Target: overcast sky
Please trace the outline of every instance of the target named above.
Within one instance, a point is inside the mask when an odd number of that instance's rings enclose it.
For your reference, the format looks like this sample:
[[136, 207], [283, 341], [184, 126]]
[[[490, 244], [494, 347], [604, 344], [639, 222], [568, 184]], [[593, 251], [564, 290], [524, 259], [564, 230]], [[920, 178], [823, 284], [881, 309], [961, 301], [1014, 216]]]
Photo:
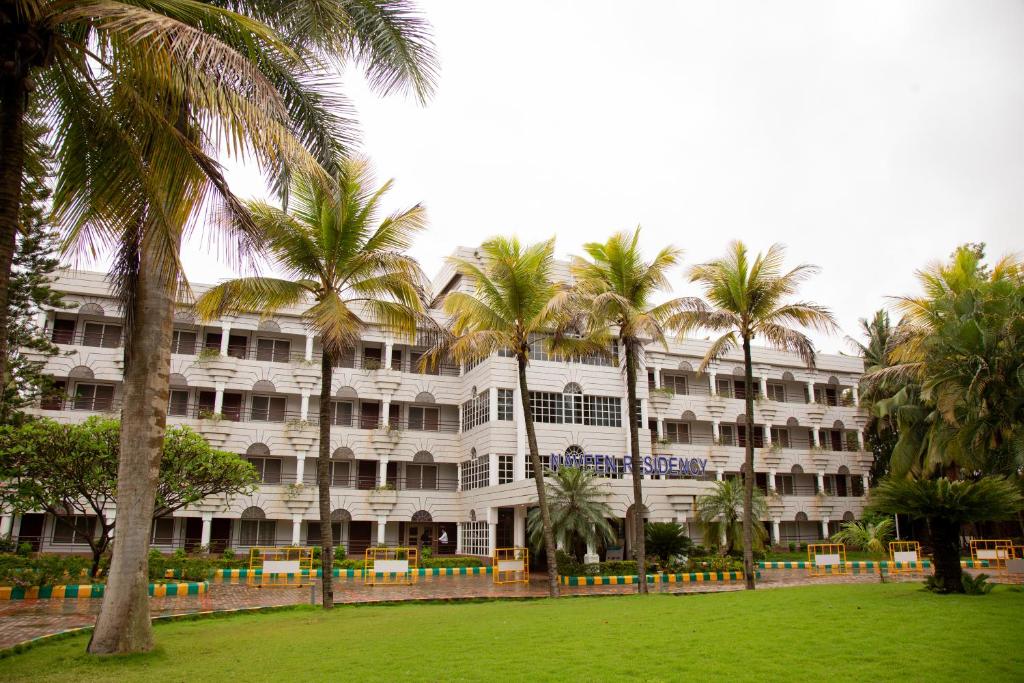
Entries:
[[[365, 153], [373, 159], [379, 177], [397, 179], [388, 204], [395, 209], [421, 201], [428, 207], [431, 227], [412, 250], [431, 277], [456, 245], [472, 245], [493, 234], [513, 232], [529, 242], [557, 235], [559, 256], [580, 252], [580, 244], [641, 224], [649, 253], [669, 242], [685, 249], [685, 263], [703, 262], [722, 253], [729, 239], [742, 239], [757, 250], [782, 241], [792, 262], [812, 262], [823, 268], [802, 294], [833, 309], [847, 334], [891, 295], [915, 291], [913, 271], [965, 241], [986, 241], [991, 255], [1024, 248], [1019, 218], [1024, 207], [1024, 5], [1017, 0], [792, 2], [466, 2], [419, 0], [434, 27], [442, 71], [437, 96], [424, 108], [403, 97], [377, 98], [352, 74], [345, 91], [358, 107]], [[231, 273], [197, 244], [186, 252], [187, 273], [195, 282], [217, 281]], [[255, 170], [244, 167], [229, 176], [237, 193], [249, 197], [266, 192]], [[818, 338], [821, 351], [846, 350], [842, 337]], [[678, 272], [677, 293], [695, 293]]]

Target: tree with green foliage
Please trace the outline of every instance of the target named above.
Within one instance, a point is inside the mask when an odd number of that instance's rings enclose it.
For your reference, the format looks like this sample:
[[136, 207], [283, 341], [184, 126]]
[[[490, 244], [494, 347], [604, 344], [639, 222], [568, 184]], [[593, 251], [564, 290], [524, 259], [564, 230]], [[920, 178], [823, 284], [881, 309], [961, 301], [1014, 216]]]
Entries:
[[[720, 545], [722, 554], [740, 551], [746, 553], [747, 547], [745, 529], [743, 523], [744, 513], [747, 508], [744, 485], [738, 477], [715, 482], [713, 492], [697, 497], [697, 516], [703, 528], [705, 546], [711, 547], [713, 543]], [[760, 489], [755, 488], [751, 497], [750, 509], [754, 518], [759, 519], [767, 515], [767, 502]], [[752, 528], [750, 547], [754, 550], [762, 550], [768, 537], [767, 530], [759, 523]]]
[[[622, 354], [621, 365], [625, 378], [634, 510], [643, 510], [642, 463], [639, 433], [641, 418], [636, 386], [639, 367], [644, 355], [644, 345], [652, 341], [667, 347], [663, 324], [673, 314], [678, 312], [680, 300], [674, 299], [657, 304], [661, 294], [670, 290], [667, 274], [680, 260], [682, 251], [673, 247], [661, 249], [650, 261], [645, 260], [639, 246], [640, 228], [631, 233], [621, 232], [614, 234], [605, 243], [586, 243], [583, 248], [590, 259], [574, 257], [570, 267], [574, 282], [574, 306], [582, 315], [588, 337], [596, 340], [605, 337], [616, 337]], [[645, 594], [649, 591], [645, 566], [646, 551], [643, 514], [634, 514], [633, 549], [638, 566], [638, 591]]]
[[814, 369], [815, 351], [811, 338], [790, 325], [830, 332], [838, 329], [833, 315], [825, 306], [805, 301], [789, 301], [806, 279], [819, 271], [817, 267], [803, 263], [787, 271], [783, 270], [784, 248], [777, 244], [750, 260], [746, 245], [738, 241], [731, 244], [725, 257], [689, 268], [689, 279], [703, 287], [707, 301], [696, 298], [686, 300], [686, 308], [667, 323], [684, 337], [700, 329], [721, 333], [710, 345], [698, 369], [702, 373], [710, 364], [741, 348], [743, 356], [745, 385], [745, 456], [742, 474], [744, 485], [743, 534], [744, 569], [747, 589], [754, 589], [753, 551], [756, 534], [763, 530], [754, 511], [754, 401], [751, 344], [756, 339], [764, 340], [773, 349], [797, 354], [808, 367]]
[[[284, 308], [313, 304], [303, 313], [307, 327], [319, 336], [322, 345], [317, 474], [321, 529], [332, 528], [330, 486], [333, 369], [346, 351], [355, 347], [371, 320], [395, 335], [413, 340], [424, 306], [420, 296], [424, 279], [417, 261], [405, 254], [427, 221], [421, 204], [382, 217], [381, 203], [393, 181], [376, 186], [368, 161], [354, 158], [342, 160], [333, 188], [323, 189], [314, 178], [298, 174], [292, 182], [290, 207], [288, 213], [264, 202], [249, 202], [248, 209], [266, 241], [265, 249], [275, 265], [291, 277], [286, 279], [257, 276], [226, 281], [212, 288], [195, 303], [202, 320], [216, 319], [228, 312], [254, 312], [267, 317]], [[329, 610], [334, 604], [331, 574], [333, 555], [331, 534], [321, 534], [323, 566], [322, 606]]]
[[657, 557], [663, 565], [667, 565], [675, 557], [688, 554], [692, 549], [693, 543], [686, 533], [686, 529], [676, 522], [649, 522], [645, 528], [645, 547], [649, 556]]
[[[552, 532], [557, 543], [571, 553], [578, 541], [592, 547], [601, 542], [609, 542], [615, 540], [615, 533], [608, 519], [613, 516], [610, 508], [602, 499], [605, 493], [592, 470], [575, 467], [560, 467], [546, 481], [546, 497], [550, 511]], [[544, 527], [539, 508], [532, 508], [528, 515], [528, 533], [531, 546], [538, 549], [544, 546]]]
[[832, 543], [844, 543], [848, 548], [875, 553], [883, 553], [887, 551], [889, 540], [893, 537], [894, 527], [894, 520], [887, 517], [876, 521], [865, 520], [844, 522], [838, 532], [832, 535], [831, 539]]
[[[7, 478], [9, 493], [8, 503], [18, 512], [45, 511], [66, 527], [68, 516], [95, 516], [97, 528], [85, 537], [92, 552], [92, 575], [97, 576], [101, 557], [112, 541], [116, 523], [113, 513], [117, 507], [117, 481], [121, 426], [118, 420], [93, 417], [80, 424], [62, 424], [44, 418], [0, 427], [0, 470]], [[158, 477], [156, 500], [151, 519], [167, 516], [187, 505], [214, 495], [247, 495], [259, 480], [253, 466], [236, 454], [214, 449], [198, 434], [186, 427], [174, 427], [166, 431], [163, 447], [164, 455]]]
[[876, 414], [875, 406], [877, 402], [894, 394], [900, 387], [891, 381], [884, 384], [872, 382], [864, 378], [889, 366], [888, 352], [895, 332], [887, 310], [879, 309], [870, 320], [863, 318], [859, 320], [862, 341], [852, 337], [845, 338], [853, 351], [863, 358], [865, 366], [864, 373], [859, 384], [860, 406], [869, 416], [864, 428], [865, 445], [872, 453], [871, 482], [876, 483], [887, 473], [892, 452], [896, 442], [897, 434], [895, 420]]

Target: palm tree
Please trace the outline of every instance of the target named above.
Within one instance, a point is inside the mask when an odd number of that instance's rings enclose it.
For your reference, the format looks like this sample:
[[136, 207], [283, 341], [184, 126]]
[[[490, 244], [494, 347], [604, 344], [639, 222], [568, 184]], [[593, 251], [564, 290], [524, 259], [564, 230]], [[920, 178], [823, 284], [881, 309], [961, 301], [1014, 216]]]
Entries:
[[851, 548], [863, 550], [874, 553], [884, 553], [888, 547], [887, 543], [892, 537], [894, 530], [894, 520], [887, 517], [877, 522], [861, 521], [851, 521], [843, 523], [840, 530], [831, 537], [833, 543], [842, 543]]
[[896, 329], [891, 323], [888, 311], [880, 308], [869, 321], [863, 318], [858, 321], [864, 342], [851, 337], [845, 338], [853, 351], [864, 359], [865, 372], [859, 384], [860, 406], [869, 416], [864, 428], [868, 448], [872, 451], [874, 458], [871, 470], [872, 480], [876, 483], [888, 470], [892, 452], [896, 440], [896, 426], [894, 421], [879, 414], [876, 408], [878, 401], [892, 395], [901, 388], [900, 383], [891, 381], [884, 384], [867, 379], [871, 374], [887, 367], [889, 363], [888, 354]]
[[[745, 489], [737, 478], [715, 481], [715, 487], [712, 493], [700, 496], [697, 500], [697, 515], [703, 526], [706, 545], [712, 539], [725, 539], [723, 553], [742, 549], [746, 552], [746, 534], [742, 521], [745, 516]], [[751, 498], [751, 508], [754, 515], [759, 519], [767, 514], [767, 503], [761, 489], [755, 489]], [[762, 524], [756, 524], [751, 537], [752, 546], [759, 550], [767, 538], [767, 533]]]
[[575, 280], [576, 309], [583, 311], [589, 334], [592, 338], [611, 334], [614, 328], [623, 356], [622, 363], [626, 381], [634, 508], [634, 553], [638, 566], [638, 592], [647, 593], [644, 520], [640, 512], [643, 508], [642, 477], [639, 430], [640, 413], [636, 394], [638, 367], [643, 355], [644, 344], [649, 341], [659, 342], [667, 347], [663, 327], [664, 321], [679, 308], [680, 299], [658, 304], [653, 303], [660, 293], [669, 289], [667, 271], [678, 263], [682, 252], [672, 247], [663, 248], [651, 261], [645, 261], [638, 245], [640, 231], [638, 227], [633, 233], [617, 232], [604, 243], [588, 243], [583, 247], [592, 260], [573, 258], [571, 272]]
[[695, 298], [686, 300], [686, 309], [676, 314], [669, 323], [683, 337], [701, 328], [722, 334], [710, 345], [697, 371], [702, 372], [711, 364], [741, 346], [745, 371], [745, 438], [743, 535], [744, 565], [747, 589], [754, 590], [753, 542], [754, 444], [753, 386], [751, 344], [754, 339], [761, 338], [772, 348], [798, 354], [810, 369], [814, 367], [815, 351], [812, 341], [803, 333], [787, 326], [793, 324], [830, 333], [837, 328], [833, 314], [825, 307], [809, 302], [788, 302], [787, 298], [796, 294], [799, 285], [818, 270], [815, 266], [804, 264], [783, 272], [784, 247], [774, 244], [763, 254], [758, 254], [751, 262], [746, 246], [740, 241], [732, 242], [725, 257], [707, 263], [693, 266], [689, 271], [689, 280], [703, 286], [708, 302]]
[[361, 158], [340, 161], [340, 170], [330, 191], [323, 189], [316, 179], [298, 174], [290, 187], [291, 204], [289, 213], [263, 202], [251, 202], [248, 208], [261, 234], [265, 236], [267, 254], [289, 278], [250, 277], [226, 281], [212, 288], [195, 303], [202, 319], [215, 319], [230, 311], [254, 311], [268, 316], [283, 308], [313, 302], [305, 314], [306, 324], [321, 337], [322, 350], [317, 474], [320, 515], [323, 608], [333, 607], [332, 570], [333, 548], [330, 489], [332, 371], [344, 350], [354, 347], [370, 322], [414, 339], [421, 310], [422, 274], [416, 261], [403, 253], [410, 248], [413, 236], [425, 226], [425, 212], [420, 204], [382, 218], [381, 203], [393, 181], [376, 188], [368, 163]]
[[678, 523], [672, 522], [651, 522], [646, 527], [645, 547], [650, 554], [658, 558], [661, 562], [663, 567], [671, 562], [673, 557], [690, 554], [693, 546], [691, 539], [686, 535], [686, 529]]
[[[483, 243], [479, 250], [480, 261], [453, 257], [450, 261], [467, 284], [467, 290], [448, 292], [443, 301], [443, 309], [451, 318], [449, 329], [427, 356], [430, 362], [437, 362], [447, 354], [459, 363], [477, 362], [499, 352], [507, 353], [516, 360], [520, 395], [529, 451], [538, 498], [538, 504], [547, 561], [550, 596], [557, 597], [559, 592], [557, 575], [556, 550], [542, 464], [539, 455], [527, 378], [531, 344], [537, 336], [549, 335], [563, 325], [568, 298], [567, 289], [553, 281], [554, 239], [524, 247], [516, 238], [495, 237]], [[547, 336], [545, 343], [553, 347], [556, 342], [553, 336]]]
[[[134, 27], [129, 39], [111, 42], [109, 71], [96, 89], [69, 67], [53, 75], [51, 107], [58, 112], [59, 169], [55, 204], [72, 241], [87, 251], [109, 248], [116, 253], [111, 280], [125, 312], [126, 330], [122, 443], [118, 489], [122, 502], [119, 530], [103, 605], [89, 648], [96, 653], [148, 650], [152, 647], [145, 566], [149, 537], [149, 517], [166, 418], [170, 342], [175, 301], [190, 292], [181, 272], [180, 243], [206, 206], [225, 217], [234, 256], [243, 258], [259, 250], [262, 240], [244, 207], [230, 192], [214, 156], [222, 147], [232, 154], [253, 154], [285, 194], [289, 175], [302, 172], [330, 184], [320, 165], [331, 169], [344, 142], [351, 139], [343, 101], [321, 89], [323, 63], [353, 61], [364, 67], [372, 84], [383, 93], [409, 86], [422, 98], [430, 90], [434, 65], [424, 22], [404, 0], [375, 3], [232, 3], [234, 12], [183, 0], [168, 0], [154, 29], [140, 23], [135, 13], [114, 14], [110, 25]], [[155, 63], [131, 60], [150, 36], [165, 49], [155, 51]], [[71, 9], [93, 21], [92, 2]], [[198, 65], [188, 71], [176, 68], [174, 59], [192, 60]], [[97, 59], [78, 56], [74, 60], [91, 64]]]
[[868, 510], [889, 514], [907, 514], [913, 518], [927, 520], [932, 539], [934, 567], [934, 577], [928, 584], [938, 593], [964, 593], [959, 553], [961, 524], [970, 522], [996, 520], [1010, 518], [1024, 507], [1024, 499], [1017, 485], [1001, 477], [986, 477], [977, 481], [940, 479], [915, 479], [888, 477], [871, 492]]
[[[564, 548], [571, 550], [577, 540], [583, 541], [589, 548], [601, 541], [607, 542], [615, 539], [615, 533], [608, 519], [612, 514], [611, 508], [602, 500], [605, 493], [591, 470], [573, 467], [559, 467], [546, 485], [552, 530], [556, 542]], [[544, 524], [538, 508], [532, 508], [528, 517], [528, 527], [530, 543], [533, 548], [540, 548], [544, 542]]]

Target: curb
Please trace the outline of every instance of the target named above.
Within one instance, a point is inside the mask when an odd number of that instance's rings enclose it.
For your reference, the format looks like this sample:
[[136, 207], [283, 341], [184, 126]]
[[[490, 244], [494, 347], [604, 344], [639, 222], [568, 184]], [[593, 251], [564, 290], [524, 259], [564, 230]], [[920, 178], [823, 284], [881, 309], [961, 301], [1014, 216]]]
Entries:
[[[17, 600], [28, 599], [32, 600], [61, 599], [94, 599], [103, 597], [105, 590], [105, 584], [79, 584], [44, 586], [20, 587], [0, 586], [0, 600]], [[172, 597], [198, 595], [206, 593], [209, 588], [209, 584], [206, 580], [201, 582], [183, 582], [168, 584], [149, 583], [149, 596], [154, 597]]]

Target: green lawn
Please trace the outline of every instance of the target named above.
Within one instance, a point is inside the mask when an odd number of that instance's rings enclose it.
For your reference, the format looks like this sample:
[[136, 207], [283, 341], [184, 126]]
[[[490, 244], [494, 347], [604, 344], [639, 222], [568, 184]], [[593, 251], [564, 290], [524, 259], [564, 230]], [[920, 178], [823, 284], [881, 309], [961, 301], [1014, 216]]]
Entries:
[[0, 661], [0, 679], [18, 681], [184, 681], [207, 680], [257, 681], [286, 680], [617, 680], [624, 679], [769, 680], [1019, 680], [1024, 670], [1024, 592], [1000, 586], [988, 597], [935, 596], [906, 583], [833, 585], [685, 596], [666, 595], [574, 598], [520, 602], [344, 607], [327, 614], [311, 609], [162, 624], [155, 629], [160, 648], [150, 655], [105, 659], [91, 658], [82, 653], [87, 639], [79, 636], [43, 645]]

